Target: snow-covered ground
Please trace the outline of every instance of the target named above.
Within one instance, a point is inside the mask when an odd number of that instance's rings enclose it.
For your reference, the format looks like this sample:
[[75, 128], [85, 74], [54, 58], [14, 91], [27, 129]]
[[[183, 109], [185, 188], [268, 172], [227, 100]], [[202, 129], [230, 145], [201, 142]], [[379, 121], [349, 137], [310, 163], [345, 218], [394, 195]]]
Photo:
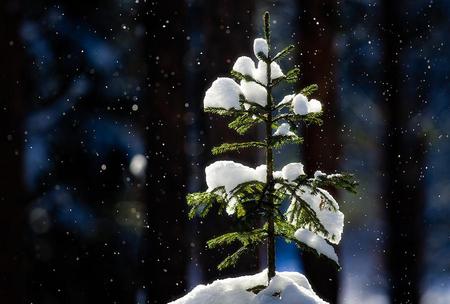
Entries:
[[179, 299], [168, 304], [295, 304], [299, 303], [306, 304], [324, 304], [328, 303], [318, 297], [312, 289], [306, 277], [297, 272], [278, 272], [267, 287], [256, 294], [248, 289], [267, 284], [267, 269], [257, 274], [246, 276], [217, 280], [210, 284], [206, 285], [199, 285], [193, 289], [190, 293]]

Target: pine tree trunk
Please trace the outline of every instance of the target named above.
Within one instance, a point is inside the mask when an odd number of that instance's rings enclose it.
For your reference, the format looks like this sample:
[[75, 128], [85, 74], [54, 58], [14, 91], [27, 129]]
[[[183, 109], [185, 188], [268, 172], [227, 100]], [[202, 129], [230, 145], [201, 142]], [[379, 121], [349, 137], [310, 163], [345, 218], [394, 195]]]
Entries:
[[268, 237], [267, 248], [268, 270], [268, 282], [270, 282], [271, 278], [275, 276], [275, 240], [274, 217], [274, 207], [272, 194], [274, 190], [273, 179], [273, 159], [272, 136], [272, 118], [271, 77], [271, 67], [269, 62], [267, 65], [267, 107], [268, 111], [266, 125], [266, 137], [267, 141], [266, 156], [267, 174], [266, 178], [267, 186], [267, 202], [269, 211], [268, 218]]
[[[301, 87], [315, 83], [320, 87], [313, 97], [321, 100], [324, 105], [323, 126], [307, 126], [304, 130], [304, 137], [303, 152], [306, 171], [319, 170], [331, 173], [337, 171], [341, 146], [339, 142], [339, 118], [336, 100], [337, 98], [335, 83], [335, 67], [336, 58], [334, 51], [334, 36], [336, 27], [336, 2], [328, 1], [299, 1], [301, 15], [299, 24], [300, 44], [298, 48], [302, 54], [300, 58], [301, 70]], [[306, 274], [315, 291], [326, 300], [332, 303], [337, 303], [338, 293], [338, 270], [332, 262], [318, 259], [316, 255], [306, 252], [302, 252], [302, 259]], [[316, 22], [325, 30], [319, 34]], [[336, 192], [332, 192], [333, 196], [337, 197]]]

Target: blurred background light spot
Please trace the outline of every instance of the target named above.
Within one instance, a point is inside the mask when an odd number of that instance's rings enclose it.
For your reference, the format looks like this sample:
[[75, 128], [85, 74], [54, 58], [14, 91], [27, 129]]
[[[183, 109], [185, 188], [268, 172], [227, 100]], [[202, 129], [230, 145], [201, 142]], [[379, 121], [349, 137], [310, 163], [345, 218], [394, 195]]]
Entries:
[[130, 163], [129, 168], [131, 173], [135, 176], [140, 178], [144, 176], [146, 167], [147, 165], [147, 160], [144, 155], [140, 154], [135, 154], [137, 155], [134, 155]]

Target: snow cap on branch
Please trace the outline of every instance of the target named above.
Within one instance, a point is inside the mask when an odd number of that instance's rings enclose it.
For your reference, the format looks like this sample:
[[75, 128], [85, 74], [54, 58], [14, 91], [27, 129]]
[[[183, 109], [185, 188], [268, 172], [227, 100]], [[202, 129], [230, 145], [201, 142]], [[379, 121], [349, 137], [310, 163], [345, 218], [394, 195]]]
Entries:
[[312, 99], [308, 102], [308, 98], [304, 95], [300, 93], [296, 95], [295, 96], [292, 101], [292, 105], [294, 113], [300, 115], [306, 115], [312, 113], [316, 113], [322, 111], [322, 107], [321, 102], [315, 99]]
[[286, 104], [292, 102], [292, 101], [295, 96], [295, 94], [290, 94], [285, 96], [284, 96], [282, 100], [277, 104], [280, 105]]
[[321, 237], [310, 231], [306, 229], [300, 228], [295, 232], [294, 236], [297, 240], [311, 248], [317, 251], [317, 253], [324, 255], [339, 264], [337, 255], [333, 247], [329, 244]]
[[[254, 73], [253, 78], [258, 81], [265, 85], [267, 85], [267, 65], [264, 61], [260, 60], [259, 62], [258, 60], [258, 66]], [[284, 75], [280, 67], [276, 62], [272, 62], [270, 65], [271, 69], [271, 80], [273, 80], [284, 76]]]
[[281, 171], [283, 179], [288, 180], [286, 181], [291, 182], [298, 178], [299, 176], [304, 175], [305, 175], [304, 169], [304, 165], [301, 163], [289, 163], [283, 167]]
[[254, 82], [243, 80], [240, 83], [240, 87], [246, 100], [253, 103], [256, 103], [264, 107], [267, 103], [267, 93], [266, 89], [262, 86]]
[[[311, 209], [315, 212], [318, 219], [328, 233], [328, 236], [320, 231], [316, 231], [314, 232], [334, 244], [338, 244], [340, 242], [344, 224], [344, 214], [339, 209], [338, 204], [328, 191], [320, 188], [317, 188], [315, 192], [309, 187], [305, 186], [301, 186], [296, 193], [302, 200], [308, 204]], [[289, 216], [293, 211], [298, 203], [295, 199], [293, 199], [286, 213]], [[296, 224], [298, 220], [297, 218], [293, 218], [291, 223]], [[302, 228], [313, 229], [309, 225]]]
[[314, 113], [321, 112], [322, 110], [322, 106], [321, 102], [315, 99], [311, 99], [309, 102], [308, 107], [308, 109], [310, 113]]
[[300, 115], [305, 115], [309, 113], [308, 108], [308, 101], [307, 97], [302, 94], [297, 94], [294, 98], [292, 102], [292, 105], [294, 113]]
[[290, 125], [287, 123], [282, 123], [277, 129], [274, 133], [273, 135], [276, 136], [296, 136], [296, 134], [294, 132], [290, 131]]
[[268, 50], [269, 52], [268, 44], [266, 40], [262, 38], [256, 38], [254, 41], [253, 47], [255, 56], [258, 58], [263, 59], [259, 54], [262, 53], [267, 59], [268, 55]]
[[[245, 76], [249, 76], [264, 85], [267, 85], [267, 64], [263, 61], [259, 59], [257, 68], [256, 69], [254, 61], [250, 58], [246, 56], [242, 56], [238, 58], [233, 66], [233, 70]], [[271, 80], [273, 80], [284, 76], [284, 74], [279, 66], [276, 62], [272, 62], [270, 66], [271, 68]]]
[[222, 108], [228, 110], [233, 109], [240, 109], [239, 97], [242, 93], [240, 86], [232, 79], [228, 78], [218, 78], [213, 82], [211, 86], [206, 92], [204, 99], [204, 108]]
[[231, 161], [216, 161], [205, 168], [206, 178], [206, 182], [208, 187], [208, 191], [211, 191], [218, 187], [224, 187], [228, 195], [232, 194], [232, 190], [240, 184], [252, 181], [266, 182], [266, 166], [262, 165], [254, 169], [255, 168], [248, 167], [242, 164]]
[[314, 179], [319, 179], [323, 177], [325, 177], [328, 175], [319, 170], [316, 170], [314, 174]]
[[243, 75], [253, 77], [255, 70], [255, 65], [254, 61], [250, 58], [246, 56], [242, 56], [238, 58], [233, 66], [233, 70]]

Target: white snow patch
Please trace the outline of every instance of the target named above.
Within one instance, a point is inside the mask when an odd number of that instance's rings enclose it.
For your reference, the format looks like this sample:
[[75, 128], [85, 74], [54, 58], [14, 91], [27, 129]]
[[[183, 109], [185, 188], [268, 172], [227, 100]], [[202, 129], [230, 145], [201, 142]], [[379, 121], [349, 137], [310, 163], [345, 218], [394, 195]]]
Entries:
[[[259, 59], [257, 69], [255, 70], [253, 74], [253, 78], [258, 81], [265, 85], [267, 85], [267, 65], [264, 61], [260, 60]], [[271, 68], [271, 80], [273, 80], [284, 76], [284, 75], [280, 67], [276, 62], [272, 62], [270, 66]]]
[[300, 228], [295, 232], [294, 237], [298, 240], [311, 248], [315, 249], [318, 253], [324, 255], [339, 264], [337, 255], [333, 247], [329, 244], [321, 237], [310, 231], [306, 229]]
[[329, 179], [338, 178], [342, 177], [343, 175], [339, 173], [330, 174], [328, 175], [325, 173], [319, 170], [317, 170], [314, 174], [314, 179], [317, 180]]
[[305, 115], [309, 113], [308, 110], [308, 100], [306, 96], [302, 94], [297, 94], [294, 98], [292, 102], [293, 112], [299, 115]]
[[233, 80], [229, 78], [218, 78], [213, 82], [211, 86], [206, 92], [204, 99], [204, 108], [222, 108], [228, 110], [233, 108], [236, 109], [240, 109], [239, 97], [242, 93], [240, 86]]
[[256, 294], [246, 290], [256, 286], [267, 284], [267, 269], [262, 272], [254, 275], [223, 279], [224, 280], [217, 280], [210, 284], [206, 285], [198, 285], [193, 290], [183, 297], [168, 304], [295, 304], [299, 303], [306, 304], [328, 304], [318, 297], [312, 289], [308, 281], [304, 275], [294, 272], [277, 272], [276, 276], [272, 278], [268, 287]]
[[269, 53], [268, 45], [267, 41], [265, 39], [261, 38], [256, 38], [254, 41], [253, 45], [254, 53], [257, 58], [260, 58], [259, 53], [263, 53], [265, 57], [268, 57], [268, 51]]
[[250, 76], [253, 77], [255, 70], [256, 70], [254, 61], [249, 57], [245, 56], [242, 56], [238, 58], [233, 66], [233, 70], [244, 75]]
[[308, 98], [304, 95], [300, 93], [296, 95], [295, 96], [292, 101], [292, 105], [294, 113], [300, 115], [306, 115], [312, 113], [316, 113], [322, 111], [322, 107], [321, 102], [315, 99], [312, 99], [308, 102]]
[[311, 99], [308, 104], [308, 109], [309, 113], [315, 113], [320, 112], [322, 111], [322, 107], [321, 102], [315, 99]]
[[327, 175], [327, 178], [330, 179], [342, 177], [343, 175], [339, 173], [335, 173], [333, 174]]
[[[271, 68], [271, 79], [273, 80], [284, 76], [284, 74], [282, 71], [280, 66], [276, 62], [272, 62], [270, 66]], [[262, 62], [261, 65], [262, 66], [266, 67], [268, 65], [264, 62]]]
[[[238, 58], [233, 66], [233, 70], [243, 75], [250, 76], [255, 80], [263, 84], [263, 85], [267, 85], [267, 64], [263, 61], [259, 59], [257, 68], [256, 69], [254, 61], [250, 58], [246, 56], [242, 56]], [[275, 62], [271, 62], [271, 80], [273, 80], [285, 76], [279, 65]]]
[[[241, 89], [246, 99], [246, 100], [251, 102], [256, 103], [264, 107], [267, 103], [267, 93], [266, 89], [262, 86], [254, 82], [250, 81], [242, 80], [240, 84]], [[250, 105], [246, 105], [247, 107]]]
[[283, 179], [288, 180], [286, 181], [291, 182], [298, 178], [301, 175], [305, 175], [304, 169], [304, 165], [301, 163], [289, 163], [283, 167], [281, 171]]
[[293, 99], [295, 96], [295, 94], [291, 94], [284, 96], [284, 98], [277, 104], [279, 105], [288, 104], [286, 103], [291, 103]]
[[226, 211], [228, 215], [232, 215], [236, 212], [236, 208], [238, 203], [237, 199], [234, 197], [232, 197], [228, 202], [228, 203], [226, 207]]
[[274, 133], [273, 135], [276, 136], [297, 136], [294, 132], [290, 131], [290, 125], [287, 123], [282, 123], [277, 129]]
[[232, 195], [232, 190], [240, 184], [251, 181], [259, 181], [265, 183], [266, 181], [266, 166], [264, 165], [259, 166], [255, 169], [232, 161], [216, 161], [205, 168], [206, 178], [206, 182], [208, 187], [208, 191], [211, 191], [218, 187], [225, 187], [225, 190], [228, 195]]
[[317, 170], [316, 172], [315, 170], [314, 177], [315, 179], [319, 179], [327, 176], [326, 174], [319, 170]]
[[[329, 234], [328, 236], [318, 231], [316, 233], [334, 244], [338, 244], [340, 242], [344, 223], [344, 214], [339, 209], [338, 204], [328, 191], [317, 187], [317, 193], [313, 194], [311, 188], [306, 186], [301, 186], [297, 191], [297, 195], [308, 204], [315, 213], [320, 222]], [[289, 219], [297, 203], [295, 199], [293, 199], [286, 213]], [[291, 219], [294, 226], [299, 221], [295, 217]], [[332, 205], [335, 210], [327, 206], [329, 204], [328, 199]], [[302, 228], [310, 229], [312, 227], [306, 226]], [[328, 198], [327, 202], [324, 198]]]

